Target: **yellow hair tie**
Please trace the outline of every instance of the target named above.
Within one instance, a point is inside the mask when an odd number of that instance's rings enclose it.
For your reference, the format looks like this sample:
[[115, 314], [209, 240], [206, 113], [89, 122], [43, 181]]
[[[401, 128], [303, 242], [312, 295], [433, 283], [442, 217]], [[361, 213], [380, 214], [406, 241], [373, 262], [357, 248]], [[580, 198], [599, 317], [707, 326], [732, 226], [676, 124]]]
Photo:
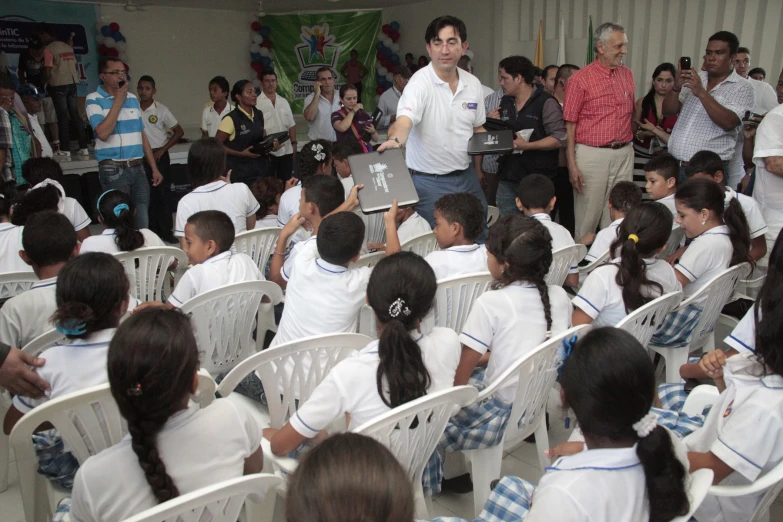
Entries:
[[637, 235], [635, 234], [629, 234], [628, 237], [628, 239], [632, 240], [635, 244], [638, 243], [639, 239]]

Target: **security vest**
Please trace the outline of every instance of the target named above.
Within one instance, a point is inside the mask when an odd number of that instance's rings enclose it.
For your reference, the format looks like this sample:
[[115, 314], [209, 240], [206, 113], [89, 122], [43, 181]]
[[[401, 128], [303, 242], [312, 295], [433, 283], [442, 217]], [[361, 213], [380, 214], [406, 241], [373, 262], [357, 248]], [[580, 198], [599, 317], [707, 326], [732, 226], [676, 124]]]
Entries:
[[[263, 113], [254, 107], [252, 108], [253, 114], [252, 121], [238, 106], [223, 118], [232, 118], [234, 124], [235, 134], [234, 139], [226, 142], [225, 145], [229, 148], [240, 152], [259, 143], [264, 140], [264, 122]], [[227, 155], [227, 168], [232, 170], [231, 179], [237, 181], [256, 178], [262, 175], [267, 161], [265, 157], [251, 159]]]

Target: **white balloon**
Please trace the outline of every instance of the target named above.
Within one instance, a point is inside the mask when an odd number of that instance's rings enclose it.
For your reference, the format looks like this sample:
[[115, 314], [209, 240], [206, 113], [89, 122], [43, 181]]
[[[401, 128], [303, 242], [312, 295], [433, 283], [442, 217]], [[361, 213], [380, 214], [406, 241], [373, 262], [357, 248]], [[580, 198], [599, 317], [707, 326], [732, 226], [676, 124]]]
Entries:
[[115, 47], [120, 53], [124, 53], [126, 51], [127, 47], [127, 46], [126, 42], [120, 41], [115, 43]]
[[254, 43], [250, 45], [250, 51], [251, 53], [255, 53], [257, 54], [261, 52], [261, 48], [259, 44], [255, 43]]
[[261, 47], [259, 53], [260, 51], [261, 56], [269, 57], [273, 56], [272, 55], [271, 51], [267, 48], [265, 47]]
[[386, 80], [390, 82], [392, 82], [394, 81], [394, 77], [393, 73], [389, 72], [385, 75]]
[[392, 43], [391, 47], [390, 45], [391, 50], [395, 53], [398, 53], [400, 50], [400, 45], [397, 43]]
[[388, 71], [385, 67], [381, 66], [378, 66], [377, 69], [378, 74], [385, 76], [387, 75]]
[[113, 48], [116, 46], [116, 42], [113, 38], [109, 37], [108, 37], [103, 40], [103, 45], [104, 45], [109, 48]]
[[385, 34], [381, 32], [378, 36], [378, 41], [383, 41], [386, 36]]
[[128, 63], [128, 54], [125, 52], [121, 52], [123, 53], [119, 53], [118, 57], [122, 62], [127, 63]]
[[259, 34], [255, 33], [254, 35], [253, 33], [252, 39], [253, 43], [257, 44], [261, 45], [259, 44], [263, 43], [263, 37]]
[[474, 52], [472, 50], [468, 49], [465, 54], [470, 58], [473, 59], [474, 57]]
[[390, 37], [386, 36], [385, 36], [382, 41], [383, 41], [385, 47], [390, 47], [392, 46], [394, 42], [393, 41]]
[[262, 85], [260, 80], [256, 79], [255, 78], [252, 82], [253, 86], [256, 88], [260, 88], [261, 86]]

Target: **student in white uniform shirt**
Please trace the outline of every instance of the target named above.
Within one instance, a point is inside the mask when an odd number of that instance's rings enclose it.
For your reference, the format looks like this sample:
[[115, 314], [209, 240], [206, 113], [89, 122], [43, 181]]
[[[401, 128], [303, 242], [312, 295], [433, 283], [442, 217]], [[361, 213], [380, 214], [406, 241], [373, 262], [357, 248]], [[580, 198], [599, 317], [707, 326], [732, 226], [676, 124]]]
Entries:
[[257, 99], [256, 108], [263, 113], [265, 131], [270, 135], [287, 131], [290, 139], [284, 143], [279, 150], [270, 152], [270, 162], [268, 175], [275, 177], [285, 182], [292, 177], [294, 162], [297, 152], [296, 124], [288, 101], [277, 93], [278, 82], [276, 72], [266, 68], [262, 74], [262, 90]]
[[23, 248], [22, 242], [23, 228], [10, 222], [10, 215], [14, 197], [16, 193], [15, 188], [15, 181], [4, 183], [0, 189], [0, 273], [19, 272], [32, 272], [32, 267], [23, 261], [19, 253]]
[[393, 85], [391, 89], [387, 89], [380, 97], [378, 103], [378, 108], [384, 113], [379, 123], [378, 128], [383, 129], [389, 128], [396, 120], [397, 107], [406, 86], [412, 75], [410, 70], [405, 66], [398, 66], [393, 73]]
[[[518, 195], [516, 202], [517, 208], [527, 216], [536, 219], [548, 230], [551, 236], [551, 246], [553, 252], [575, 244], [574, 239], [566, 228], [552, 221], [550, 214], [554, 208], [556, 200], [554, 183], [547, 177], [540, 174], [530, 174], [522, 179], [519, 184]], [[576, 262], [569, 270], [564, 286], [576, 287], [579, 279], [578, 268]]]
[[231, 248], [234, 241], [234, 229], [230, 219], [224, 212], [209, 210], [195, 213], [189, 217], [185, 228], [184, 249], [191, 267], [182, 277], [165, 304], [158, 302], [147, 302], [140, 305], [139, 311], [152, 307], [181, 307], [184, 303], [200, 294], [228, 285], [248, 281], [263, 281], [264, 277], [253, 260], [248, 255], [241, 253], [232, 253]]
[[647, 194], [654, 200], [666, 206], [676, 219], [677, 213], [675, 205], [675, 195], [678, 185], [680, 173], [679, 161], [669, 154], [661, 154], [650, 159], [644, 166], [646, 182], [645, 189]]
[[342, 140], [332, 144], [332, 152], [334, 167], [338, 178], [344, 187], [345, 197], [348, 198], [349, 194], [355, 183], [353, 179], [350, 165], [348, 161], [349, 157], [354, 155], [363, 154], [364, 152], [360, 144], [354, 140]]
[[[488, 268], [493, 278], [492, 290], [484, 293], [476, 301], [460, 334], [462, 353], [453, 385], [481, 382], [488, 386], [505, 370], [547, 339], [567, 329], [570, 323], [572, 308], [568, 295], [562, 287], [547, 286], [544, 279], [552, 262], [551, 240], [548, 231], [541, 223], [518, 214], [502, 216], [490, 229], [486, 244], [488, 255]], [[424, 472], [423, 487], [436, 495], [440, 490], [442, 473], [441, 455], [445, 452], [491, 447], [501, 442], [511, 411], [517, 382], [512, 380], [486, 401], [465, 407], [450, 419], [440, 443]], [[443, 486], [450, 487], [447, 480]], [[460, 477], [448, 479], [458, 481]]]
[[340, 98], [335, 91], [334, 81], [335, 77], [331, 68], [325, 66], [319, 68], [316, 72], [316, 80], [314, 84], [314, 91], [305, 98], [303, 115], [309, 123], [308, 137], [311, 141], [324, 140], [331, 142], [336, 141], [336, 133], [331, 122], [332, 113], [340, 110], [341, 106]]
[[649, 412], [654, 400], [655, 372], [646, 350], [627, 332], [611, 328], [601, 328], [587, 333], [572, 347], [564, 348], [566, 358], [561, 369], [561, 398], [574, 412], [586, 440], [577, 453], [555, 459], [536, 486], [516, 477], [504, 477], [489, 497], [483, 512], [503, 515], [502, 520], [523, 520], [527, 522], [560, 521], [578, 522], [599, 521], [669, 521], [688, 512], [688, 460], [683, 445], [664, 428], [656, 425], [655, 415]]
[[766, 256], [767, 250], [766, 235], [768, 228], [758, 204], [754, 198], [742, 194], [727, 186], [723, 163], [719, 156], [711, 151], [700, 151], [695, 154], [685, 168], [688, 179], [698, 179], [702, 178], [714, 181], [722, 187], [725, 193], [726, 205], [733, 198], [739, 202], [749, 227], [751, 242], [750, 256], [755, 262]]
[[752, 153], [752, 160], [755, 165], [755, 184], [753, 194], [754, 199], [758, 202], [763, 216], [769, 228], [766, 238], [768, 247], [770, 251], [783, 226], [783, 71], [778, 82], [778, 101], [782, 104], [769, 112], [759, 126], [755, 133], [755, 147]]
[[38, 199], [30, 194], [35, 190], [50, 186], [56, 188], [57, 198], [57, 211], [65, 215], [72, 224], [79, 240], [83, 241], [90, 236], [89, 226], [91, 219], [76, 199], [67, 196], [62, 185], [64, 175], [59, 163], [51, 158], [32, 158], [23, 164], [22, 175], [32, 187], [15, 209], [14, 213], [23, 213], [28, 215], [39, 210], [49, 210], [48, 206], [40, 207], [39, 202], [51, 200], [52, 195], [41, 195]]
[[28, 290], [8, 300], [0, 310], [0, 342], [13, 346], [22, 347], [40, 335], [55, 327], [49, 320], [57, 308], [55, 294], [58, 274], [67, 262], [79, 254], [79, 245], [72, 227], [63, 215], [52, 211], [36, 213], [30, 217], [22, 233], [22, 251], [17, 251], [17, 255], [32, 268], [39, 280]]
[[436, 203], [434, 212], [436, 225], [433, 231], [436, 237], [439, 249], [427, 255], [425, 259], [433, 269], [438, 280], [474, 273], [488, 271], [486, 247], [474, 243], [484, 230], [484, 213], [480, 201], [470, 193], [456, 193], [441, 197]]
[[[281, 197], [278, 212], [278, 225], [283, 228], [293, 216], [298, 213], [302, 182], [313, 175], [331, 175], [333, 162], [331, 150], [331, 143], [325, 140], [317, 140], [309, 142], [297, 155], [299, 163], [299, 179], [292, 178], [286, 186], [286, 190]], [[296, 242], [301, 241], [311, 236], [308, 230], [300, 229], [291, 241]], [[291, 186], [295, 181], [296, 185]]]
[[588, 234], [578, 241], [582, 244], [588, 244], [592, 238], [592, 243], [584, 259], [585, 263], [594, 261], [608, 251], [613, 241], [618, 237], [617, 230], [630, 210], [642, 203], [642, 197], [639, 188], [632, 182], [622, 181], [615, 184], [611, 189], [607, 203], [612, 224], [595, 234]]
[[108, 380], [120, 413], [128, 423], [129, 435], [117, 444], [88, 459], [75, 475], [70, 512], [71, 520], [85, 522], [124, 520], [174, 498], [217, 483], [261, 471], [263, 464], [263, 454], [260, 447], [261, 427], [227, 399], [216, 399], [207, 409], [189, 405], [189, 399], [196, 393], [198, 386], [199, 353], [189, 318], [176, 311], [151, 310], [133, 316], [119, 327], [108, 350]]
[[285, 455], [299, 447], [303, 442], [316, 437], [336, 419], [345, 414], [350, 415], [349, 430], [365, 423], [392, 409], [424, 396], [429, 393], [451, 388], [459, 359], [460, 347], [457, 334], [449, 328], [433, 328], [431, 332], [422, 332], [420, 324], [432, 306], [437, 288], [435, 275], [431, 268], [421, 257], [409, 252], [401, 252], [381, 260], [374, 268], [367, 287], [367, 301], [376, 316], [379, 339], [368, 344], [359, 354], [336, 365], [286, 425], [278, 431], [270, 429], [265, 430], [264, 436], [270, 440], [274, 455]]
[[228, 101], [230, 89], [229, 84], [226, 78], [222, 76], [215, 76], [209, 83], [209, 93], [211, 101], [202, 111], [201, 128], [202, 138], [214, 138], [218, 130], [221, 120], [233, 110], [234, 106]]
[[[296, 255], [286, 289], [286, 302], [276, 335], [269, 348], [307, 337], [331, 333], [355, 332], [361, 307], [365, 304], [367, 287], [372, 269], [368, 267], [349, 269], [348, 265], [358, 259], [364, 239], [364, 223], [354, 212], [338, 212], [324, 218], [319, 226], [318, 235], [315, 239], [304, 242]], [[259, 402], [266, 403], [266, 397], [260, 380], [255, 373], [250, 373], [237, 387], [235, 391]], [[386, 225], [388, 245], [387, 256], [399, 251], [399, 244], [394, 228], [394, 220], [397, 209], [395, 204], [384, 216]], [[294, 219], [303, 222], [303, 218], [297, 215]], [[275, 252], [276, 257], [281, 256], [281, 252]], [[294, 221], [289, 227], [297, 226]]]
[[252, 230], [256, 224], [256, 215], [259, 205], [248, 186], [243, 183], [230, 184], [230, 171], [226, 174], [226, 156], [223, 146], [213, 138], [206, 138], [193, 143], [188, 153], [188, 168], [193, 191], [182, 198], [179, 202], [177, 209], [175, 229], [174, 235], [180, 238], [180, 246], [185, 251], [185, 227], [191, 215], [201, 211], [214, 210], [221, 211], [231, 219], [236, 233]]
[[112, 189], [101, 194], [96, 205], [101, 223], [107, 227], [100, 235], [90, 237], [84, 240], [81, 246], [80, 253], [93, 252], [103, 252], [111, 254], [122, 252], [127, 252], [144, 247], [162, 247], [167, 246], [155, 233], [148, 229], [136, 229], [132, 201], [129, 195], [116, 189]]
[[278, 221], [278, 213], [280, 201], [285, 189], [285, 183], [277, 178], [267, 177], [263, 177], [255, 180], [251, 188], [251, 191], [259, 205], [256, 215], [257, 220], [254, 229], [273, 228], [280, 228]]
[[[129, 282], [122, 264], [112, 256], [102, 253], [93, 253], [75, 258], [64, 266], [58, 277], [56, 292], [56, 310], [52, 317], [56, 330], [67, 337], [42, 353], [47, 363], [35, 370], [51, 387], [50, 392], [38, 399], [16, 396], [11, 407], [6, 414], [3, 427], [5, 434], [9, 434], [18, 420], [25, 414], [48, 401], [94, 386], [107, 383], [106, 363], [109, 343], [129, 305]], [[40, 473], [55, 480], [66, 488], [70, 488], [78, 464], [71, 453], [54, 448], [61, 438], [55, 430], [36, 433], [33, 437], [37, 448], [44, 449], [39, 464]]]
[[[738, 201], [734, 197], [724, 209], [724, 190], [716, 183], [706, 179], [691, 179], [678, 188], [675, 198], [678, 212], [677, 222], [684, 231], [686, 237], [694, 239], [674, 266], [676, 277], [683, 287], [684, 299], [692, 296], [712, 279], [728, 268], [743, 262], [749, 262], [750, 241], [747, 222]], [[683, 310], [669, 314], [651, 340], [652, 345], [667, 347], [681, 347], [686, 346], [703, 308], [703, 302], [694, 303]]]
[[592, 323], [595, 327], [616, 325], [631, 312], [663, 294], [681, 290], [681, 285], [671, 265], [664, 260], [656, 258], [666, 247], [672, 224], [671, 214], [665, 206], [655, 202], [646, 202], [632, 208], [619, 227], [618, 236], [612, 244], [611, 263], [597, 268], [588, 275], [572, 302], [575, 307], [572, 319], [572, 326]]

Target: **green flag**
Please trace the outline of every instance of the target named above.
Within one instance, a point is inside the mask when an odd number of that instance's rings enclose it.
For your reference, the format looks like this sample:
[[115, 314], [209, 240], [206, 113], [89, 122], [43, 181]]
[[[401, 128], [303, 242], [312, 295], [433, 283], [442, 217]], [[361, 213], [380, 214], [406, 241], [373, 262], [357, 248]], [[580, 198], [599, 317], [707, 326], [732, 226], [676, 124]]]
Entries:
[[594, 55], [593, 27], [591, 15], [589, 18], [589, 24], [587, 46], [585, 66], [593, 62], [595, 58]]
[[269, 39], [274, 43], [274, 69], [278, 79], [278, 93], [288, 100], [294, 113], [302, 113], [304, 100], [312, 91], [318, 68], [325, 66], [330, 67], [336, 75], [335, 84], [336, 90], [348, 80], [340, 75], [340, 70], [350, 59], [350, 51], [356, 50], [366, 70], [362, 83], [364, 93], [362, 101], [366, 111], [371, 112], [374, 107], [376, 83], [376, 39], [381, 27], [381, 11], [318, 14], [266, 15], [260, 22], [270, 28]]

